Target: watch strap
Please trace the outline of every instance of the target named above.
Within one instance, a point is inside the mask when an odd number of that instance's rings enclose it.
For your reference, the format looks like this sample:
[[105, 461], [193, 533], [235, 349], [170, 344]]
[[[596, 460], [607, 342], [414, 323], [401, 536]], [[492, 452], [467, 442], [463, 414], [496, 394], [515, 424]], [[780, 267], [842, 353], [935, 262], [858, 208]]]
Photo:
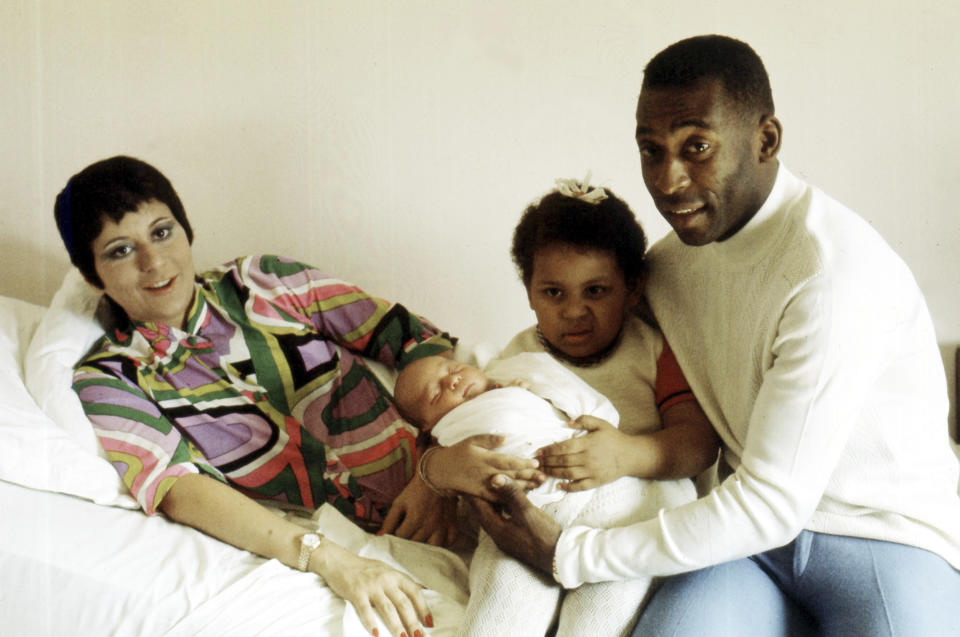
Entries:
[[315, 532], [310, 532], [300, 536], [300, 547], [297, 564], [298, 569], [305, 572], [309, 563], [310, 558], [314, 550], [318, 548], [323, 539], [323, 535]]

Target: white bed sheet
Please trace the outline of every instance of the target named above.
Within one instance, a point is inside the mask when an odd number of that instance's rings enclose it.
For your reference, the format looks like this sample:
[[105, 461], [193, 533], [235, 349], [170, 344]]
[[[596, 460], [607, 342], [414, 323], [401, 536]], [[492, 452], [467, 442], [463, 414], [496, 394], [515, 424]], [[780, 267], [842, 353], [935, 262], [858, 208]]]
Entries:
[[[109, 464], [79, 438], [72, 424], [86, 419], [69, 414], [69, 366], [58, 359], [76, 360], [85, 339], [78, 337], [90, 319], [80, 311], [89, 304], [82, 296], [83, 287], [68, 278], [49, 310], [0, 296], [0, 481], [0, 634], [16, 636], [206, 636], [310, 636], [351, 637], [366, 635], [353, 610], [312, 574], [296, 572], [274, 560], [261, 559], [165, 518], [119, 507], [133, 505]], [[320, 526], [331, 539], [364, 556], [379, 559], [407, 572], [424, 585], [436, 626], [427, 633], [434, 637], [455, 633], [467, 601], [468, 579], [463, 560], [448, 551], [388, 536], [378, 537], [365, 533], [327, 505], [314, 520], [297, 521]], [[28, 342], [33, 353], [35, 385], [29, 392], [24, 384], [24, 357]], [[51, 364], [66, 368], [63, 388], [52, 382]], [[482, 366], [490, 356], [473, 347], [472, 355]], [[42, 382], [52, 386], [43, 392], [35, 391]], [[30, 340], [36, 330], [43, 338]], [[390, 634], [381, 624], [380, 636]]]
[[[352, 610], [313, 574], [297, 572], [276, 561], [256, 557], [161, 516], [148, 517], [140, 512], [98, 505], [75, 497], [31, 489], [0, 481], [0, 574], [0, 626], [3, 634], [37, 636], [108, 635], [127, 636], [314, 635], [352, 637], [366, 634]], [[467, 598], [467, 571], [461, 559], [449, 551], [391, 537], [378, 537], [364, 532], [326, 505], [315, 520], [329, 537], [364, 556], [380, 559], [409, 573], [428, 588], [426, 594], [437, 626], [427, 634], [434, 636], [454, 634]], [[390, 633], [381, 625], [380, 635]]]

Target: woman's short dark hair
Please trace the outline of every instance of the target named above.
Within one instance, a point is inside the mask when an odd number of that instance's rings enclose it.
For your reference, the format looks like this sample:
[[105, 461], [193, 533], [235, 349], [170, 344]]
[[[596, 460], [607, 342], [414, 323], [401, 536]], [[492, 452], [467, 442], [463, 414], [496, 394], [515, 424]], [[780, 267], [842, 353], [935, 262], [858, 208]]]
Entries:
[[183, 228], [191, 245], [193, 234], [182, 204], [171, 183], [159, 170], [141, 160], [126, 156], [116, 156], [90, 165], [72, 177], [56, 198], [54, 214], [58, 229], [73, 263], [91, 284], [103, 289], [103, 284], [95, 270], [92, 243], [101, 233], [105, 217], [118, 224], [127, 213], [136, 211], [143, 203], [154, 200], [166, 205], [176, 220]]
[[685, 39], [672, 44], [652, 58], [645, 67], [642, 88], [675, 88], [688, 87], [702, 80], [718, 80], [729, 98], [746, 114], [758, 113], [765, 116], [774, 115], [774, 104], [768, 75], [760, 57], [748, 44], [730, 37], [721, 35], [702, 35]]
[[595, 204], [554, 191], [527, 207], [514, 231], [512, 246], [512, 257], [525, 286], [529, 288], [533, 273], [534, 257], [539, 250], [557, 244], [566, 244], [582, 249], [606, 251], [613, 254], [617, 264], [628, 285], [634, 285], [645, 270], [646, 236], [628, 205], [608, 190], [604, 188], [607, 198]]

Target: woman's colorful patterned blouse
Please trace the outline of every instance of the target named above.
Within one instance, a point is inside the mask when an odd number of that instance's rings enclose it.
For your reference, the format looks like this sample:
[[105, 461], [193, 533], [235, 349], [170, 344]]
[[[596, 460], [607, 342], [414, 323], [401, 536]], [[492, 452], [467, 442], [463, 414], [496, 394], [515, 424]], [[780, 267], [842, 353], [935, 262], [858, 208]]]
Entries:
[[398, 415], [389, 392], [367, 365], [365, 357], [398, 369], [415, 359], [451, 349], [452, 340], [425, 320], [306, 265], [276, 256], [244, 257], [198, 277], [195, 299], [184, 330], [157, 323], [132, 323], [105, 336], [78, 366], [73, 385], [108, 457], [146, 513], [153, 514], [170, 486], [183, 474], [203, 472], [232, 485], [250, 495], [314, 508], [327, 501], [355, 519], [378, 521], [415, 472], [417, 430]]

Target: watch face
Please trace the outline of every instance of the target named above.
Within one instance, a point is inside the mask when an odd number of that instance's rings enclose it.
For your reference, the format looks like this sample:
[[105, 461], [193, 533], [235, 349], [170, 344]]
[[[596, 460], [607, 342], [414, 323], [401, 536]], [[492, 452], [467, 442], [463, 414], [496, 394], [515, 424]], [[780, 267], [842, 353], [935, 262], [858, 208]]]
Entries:
[[312, 533], [308, 533], [301, 537], [301, 541], [302, 543], [309, 548], [314, 548], [320, 544], [321, 538], [318, 534]]

